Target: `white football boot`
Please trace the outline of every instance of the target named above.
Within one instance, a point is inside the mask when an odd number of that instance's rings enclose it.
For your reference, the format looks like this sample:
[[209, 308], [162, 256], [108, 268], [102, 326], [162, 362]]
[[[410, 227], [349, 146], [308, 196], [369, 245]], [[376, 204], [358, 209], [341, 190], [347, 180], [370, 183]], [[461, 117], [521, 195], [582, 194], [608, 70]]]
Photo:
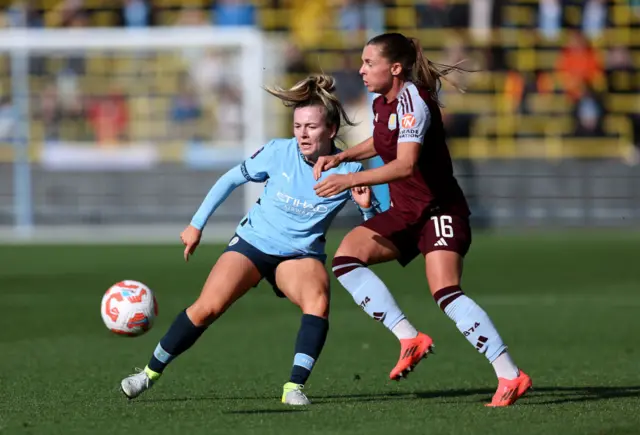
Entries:
[[120, 385], [122, 391], [128, 399], [133, 399], [137, 397], [145, 391], [152, 387], [154, 381], [151, 380], [147, 374], [143, 369], [136, 369], [137, 373], [131, 375], [122, 380]]
[[284, 385], [283, 389], [283, 393], [281, 401], [285, 404], [297, 406], [306, 405], [311, 405], [311, 402], [301, 390], [305, 387], [303, 385], [299, 385], [291, 382], [289, 382]]

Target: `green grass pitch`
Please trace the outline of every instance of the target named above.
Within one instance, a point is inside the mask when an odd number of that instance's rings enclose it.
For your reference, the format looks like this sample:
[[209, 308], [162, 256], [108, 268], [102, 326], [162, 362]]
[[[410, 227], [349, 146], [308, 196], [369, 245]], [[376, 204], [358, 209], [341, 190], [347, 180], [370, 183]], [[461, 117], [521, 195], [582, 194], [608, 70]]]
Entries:
[[[463, 288], [490, 313], [517, 362], [532, 376], [535, 390], [508, 409], [484, 408], [496, 387], [495, 375], [486, 360], [471, 347], [430, 298], [421, 261], [417, 260], [404, 270], [394, 263], [375, 267], [414, 323], [434, 338], [437, 354], [421, 364], [406, 382], [389, 382], [388, 373], [397, 360], [399, 348], [395, 339], [379, 324], [369, 319], [334, 280], [331, 325], [327, 344], [306, 389], [314, 405], [306, 409], [291, 409], [279, 403], [281, 388], [288, 378], [300, 315], [296, 306], [275, 297], [264, 283], [252, 291], [215, 324], [191, 350], [174, 362], [156, 386], [136, 401], [127, 401], [119, 390], [119, 381], [135, 367], [144, 367], [153, 348], [178, 311], [193, 301], [222, 246], [202, 245], [191, 262], [184, 264], [181, 246], [1, 246], [0, 255], [0, 434], [229, 434], [382, 434], [409, 433], [432, 434], [635, 434], [640, 432], [640, 322], [640, 238], [636, 235], [584, 231], [566, 234], [478, 235], [467, 259]], [[98, 312], [102, 294], [112, 283], [124, 279], [142, 280], [155, 290], [161, 311], [154, 329], [144, 336], [132, 339], [113, 335], [104, 328]], [[334, 250], [340, 237], [332, 236], [329, 251]]]

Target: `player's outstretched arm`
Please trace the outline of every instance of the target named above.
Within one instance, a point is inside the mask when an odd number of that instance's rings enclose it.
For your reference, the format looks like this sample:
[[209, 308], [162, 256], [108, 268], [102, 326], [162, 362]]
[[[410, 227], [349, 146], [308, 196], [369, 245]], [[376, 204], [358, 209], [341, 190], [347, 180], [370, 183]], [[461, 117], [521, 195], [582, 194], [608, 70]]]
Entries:
[[334, 174], [329, 176], [314, 186], [315, 193], [321, 197], [330, 197], [338, 194], [348, 189], [358, 186], [370, 186], [387, 183], [411, 176], [417, 163], [420, 152], [421, 144], [417, 143], [403, 143], [398, 145], [397, 158], [394, 160], [380, 167], [366, 170], [355, 173], [343, 174]]
[[314, 167], [314, 176], [317, 181], [321, 177], [322, 172], [338, 166], [340, 163], [347, 162], [352, 162], [364, 160], [373, 157], [377, 155], [374, 146], [373, 138], [371, 137], [345, 151], [335, 155], [319, 157]]
[[242, 165], [238, 165], [230, 170], [218, 179], [207, 195], [192, 219], [190, 224], [181, 234], [181, 239], [185, 247], [184, 255], [185, 261], [188, 261], [188, 256], [194, 252], [199, 243], [202, 231], [208, 220], [218, 207], [223, 203], [233, 190], [248, 181], [241, 169]]

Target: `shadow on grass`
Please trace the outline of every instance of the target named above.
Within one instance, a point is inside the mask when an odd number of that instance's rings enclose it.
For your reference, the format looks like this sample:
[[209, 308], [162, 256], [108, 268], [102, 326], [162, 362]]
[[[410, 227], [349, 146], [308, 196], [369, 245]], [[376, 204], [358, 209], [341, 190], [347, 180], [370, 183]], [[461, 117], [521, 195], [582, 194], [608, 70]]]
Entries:
[[[317, 404], [326, 404], [348, 402], [378, 402], [400, 400], [432, 400], [437, 403], [466, 402], [489, 402], [495, 390], [483, 388], [481, 389], [458, 389], [405, 392], [342, 394], [318, 395], [310, 395], [310, 399]], [[580, 387], [562, 386], [535, 386], [517, 403], [524, 405], [544, 405], [568, 403], [590, 402], [604, 400], [636, 397], [640, 399], [640, 386], [584, 386]], [[185, 397], [148, 399], [144, 402], [218, 401], [262, 401], [277, 400], [278, 398], [270, 396], [206, 396], [204, 397]], [[231, 411], [226, 413], [247, 414], [298, 412], [301, 410], [287, 409], [267, 409], [263, 410]]]
[[224, 411], [223, 414], [240, 415], [265, 414], [273, 414], [294, 413], [305, 412], [309, 409], [302, 409], [298, 408], [294, 409], [290, 408], [285, 408], [283, 409], [274, 409], [252, 410], [244, 410], [228, 411]]
[[[623, 398], [640, 397], [640, 386], [593, 386], [575, 387], [553, 386], [533, 387], [518, 403], [520, 404], [539, 405], [585, 402]], [[347, 401], [363, 402], [374, 401], [401, 400], [432, 399], [441, 402], [450, 403], [451, 401], [441, 399], [462, 399], [462, 401], [472, 401], [489, 402], [496, 390], [488, 389], [452, 389], [450, 390], [442, 390], [422, 391], [406, 393], [394, 392], [379, 394], [352, 394], [316, 396], [315, 399], [324, 403]], [[486, 396], [479, 398], [473, 396]]]

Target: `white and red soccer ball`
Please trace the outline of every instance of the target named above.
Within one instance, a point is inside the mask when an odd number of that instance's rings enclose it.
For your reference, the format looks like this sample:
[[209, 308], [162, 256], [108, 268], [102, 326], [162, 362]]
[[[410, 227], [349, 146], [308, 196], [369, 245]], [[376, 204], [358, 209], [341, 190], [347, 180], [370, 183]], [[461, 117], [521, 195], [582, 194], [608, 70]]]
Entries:
[[133, 337], [142, 335], [152, 328], [155, 318], [158, 313], [158, 306], [154, 295], [151, 289], [141, 282], [130, 280], [126, 280], [117, 283], [107, 290], [102, 299], [101, 306], [101, 316], [106, 327], [112, 332], [121, 335], [129, 336]]

